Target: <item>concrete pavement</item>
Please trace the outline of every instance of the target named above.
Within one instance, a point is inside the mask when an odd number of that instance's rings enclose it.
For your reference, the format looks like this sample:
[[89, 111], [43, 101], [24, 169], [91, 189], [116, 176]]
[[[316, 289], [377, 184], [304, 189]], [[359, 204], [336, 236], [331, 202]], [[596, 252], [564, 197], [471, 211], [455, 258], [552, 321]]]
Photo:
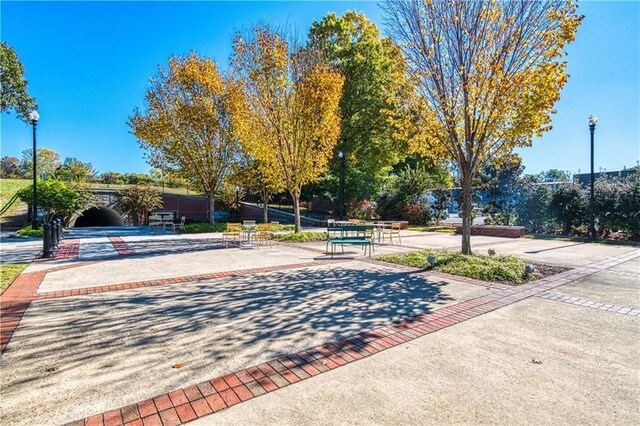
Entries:
[[[24, 273], [36, 290], [33, 297], [45, 295], [53, 299], [31, 300], [0, 359], [1, 379], [0, 419], [11, 424], [60, 424], [117, 408], [324, 343], [425, 313], [432, 313], [495, 293], [502, 287], [490, 288], [475, 282], [427, 275], [396, 266], [371, 263], [355, 248], [346, 255], [354, 260], [330, 260], [320, 252], [325, 243], [243, 249], [223, 247], [219, 234], [193, 235], [152, 234], [140, 229], [72, 231], [72, 236], [81, 240], [77, 258], [32, 264]], [[524, 300], [433, 333], [197, 420], [201, 424], [461, 424], [495, 423], [506, 424], [608, 423], [607, 419], [627, 424], [640, 422], [639, 320], [632, 311], [624, 315], [535, 297]], [[569, 243], [560, 241], [472, 237], [477, 251], [495, 248], [498, 253], [517, 253], [534, 261], [573, 266], [584, 265], [638, 251], [635, 247]], [[554, 289], [555, 293], [635, 308], [640, 307], [639, 256]], [[408, 231], [401, 246], [379, 245], [375, 254], [399, 253], [422, 248], [455, 248], [461, 237], [442, 233], [417, 233]], [[132, 254], [120, 255], [112, 238], [118, 237]], [[75, 292], [104, 285], [105, 293], [80, 295]], [[121, 283], [146, 280], [146, 284], [125, 290]]]

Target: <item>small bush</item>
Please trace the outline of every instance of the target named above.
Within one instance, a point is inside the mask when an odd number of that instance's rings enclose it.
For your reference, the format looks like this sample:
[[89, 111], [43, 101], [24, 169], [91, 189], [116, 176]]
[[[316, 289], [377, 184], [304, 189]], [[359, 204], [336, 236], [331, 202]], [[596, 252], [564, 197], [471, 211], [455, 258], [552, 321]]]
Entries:
[[322, 232], [300, 232], [298, 233], [292, 233], [276, 235], [273, 237], [277, 240], [285, 242], [296, 242], [303, 243], [301, 242], [326, 241], [326, 233]]
[[[205, 222], [194, 222], [190, 223], [186, 223], [184, 229], [184, 233], [204, 233], [223, 232], [227, 230], [227, 223], [223, 222], [219, 222], [212, 224]], [[295, 227], [293, 224], [280, 224], [276, 225], [272, 225], [271, 230], [275, 232], [282, 231], [293, 231]]]
[[399, 255], [385, 255], [377, 258], [382, 261], [419, 268], [428, 268], [427, 256], [433, 256], [437, 259], [434, 268], [445, 273], [488, 281], [509, 282], [519, 284], [537, 278], [538, 274], [527, 274], [524, 269], [527, 262], [514, 256], [500, 256], [466, 255], [460, 253], [441, 250], [422, 250]]
[[291, 231], [295, 230], [295, 225], [293, 224], [279, 224], [277, 225], [271, 225], [271, 230], [275, 232], [282, 231]]
[[26, 225], [16, 233], [18, 236], [29, 237], [33, 237], [42, 238], [44, 233], [43, 228], [42, 226], [36, 229], [32, 229], [32, 228], [31, 224], [27, 224], [29, 225]]
[[205, 222], [186, 223], [184, 227], [184, 232], [190, 234], [199, 233], [203, 233], [224, 232], [227, 228], [227, 224], [223, 222], [219, 222], [213, 224]]

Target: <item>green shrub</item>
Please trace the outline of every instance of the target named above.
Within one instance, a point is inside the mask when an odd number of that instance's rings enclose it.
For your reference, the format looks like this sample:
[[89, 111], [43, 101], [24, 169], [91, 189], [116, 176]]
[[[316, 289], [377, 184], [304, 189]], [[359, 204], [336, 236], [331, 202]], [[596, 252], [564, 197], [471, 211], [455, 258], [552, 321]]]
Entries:
[[274, 239], [285, 242], [296, 242], [303, 243], [301, 242], [326, 241], [326, 232], [300, 232], [298, 233], [292, 233], [275, 235]]
[[[84, 210], [94, 197], [86, 191], [80, 191], [70, 187], [63, 182], [49, 178], [37, 181], [37, 201], [38, 207], [44, 211], [43, 221], [49, 221], [54, 215], [59, 215], [67, 219], [75, 212]], [[33, 201], [33, 184], [23, 188], [18, 192], [18, 196], [21, 201], [28, 204]]]
[[43, 228], [41, 225], [40, 227], [36, 229], [32, 229], [32, 228], [31, 224], [28, 224], [18, 231], [17, 234], [18, 236], [29, 237], [33, 237], [42, 238], [43, 236]]
[[184, 232], [190, 234], [197, 233], [201, 233], [224, 232], [227, 228], [227, 224], [223, 222], [213, 223], [213, 224], [206, 222], [195, 222], [185, 224], [184, 228]]
[[524, 226], [530, 232], [543, 232], [548, 230], [551, 224], [550, 207], [552, 194], [552, 190], [548, 185], [540, 184], [536, 184], [536, 182], [526, 182], [523, 186], [516, 209], [517, 215], [516, 225]]
[[456, 252], [449, 252], [442, 250], [423, 250], [397, 255], [385, 255], [377, 258], [382, 261], [419, 268], [428, 268], [427, 256], [433, 256], [437, 259], [434, 268], [445, 273], [488, 281], [522, 283], [537, 277], [537, 274], [526, 274], [525, 269], [527, 262], [514, 256], [500, 256], [466, 255]]
[[622, 231], [632, 238], [640, 236], [640, 175], [636, 173], [626, 179], [615, 178], [604, 176], [598, 179], [595, 183], [595, 202], [594, 209], [597, 231], [599, 236], [607, 237], [613, 232]]
[[[227, 222], [219, 222], [212, 224], [205, 222], [193, 222], [191, 223], [186, 223], [184, 229], [184, 233], [202, 233], [223, 232], [227, 230]], [[275, 232], [282, 231], [293, 231], [295, 227], [293, 224], [280, 224], [276, 225], [272, 225], [271, 230]]]
[[551, 198], [550, 207], [551, 212], [558, 224], [562, 226], [562, 232], [566, 235], [570, 235], [578, 230], [582, 226], [588, 225], [588, 207], [589, 200], [587, 191], [577, 183], [573, 182], [569, 182], [560, 186], [557, 190], [554, 191]]

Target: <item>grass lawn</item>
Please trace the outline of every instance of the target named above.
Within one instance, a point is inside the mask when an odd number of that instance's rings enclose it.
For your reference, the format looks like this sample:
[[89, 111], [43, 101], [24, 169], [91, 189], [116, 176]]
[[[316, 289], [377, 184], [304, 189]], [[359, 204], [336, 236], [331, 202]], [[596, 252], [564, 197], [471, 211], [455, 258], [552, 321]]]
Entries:
[[[4, 208], [5, 206], [19, 190], [29, 185], [31, 182], [30, 180], [22, 179], [0, 179], [0, 210]], [[16, 200], [2, 216], [10, 216], [13, 212], [18, 206], [20, 202], [19, 200]]]
[[0, 265], [0, 292], [4, 291], [15, 279], [28, 265], [28, 263], [19, 263], [15, 264], [4, 264]]
[[376, 260], [419, 268], [431, 268], [426, 258], [433, 255], [436, 259], [434, 269], [445, 273], [488, 281], [492, 281], [519, 284], [541, 277], [538, 272], [531, 274], [525, 272], [526, 261], [513, 256], [464, 255], [460, 253], [429, 249], [397, 255], [387, 255], [379, 256]]

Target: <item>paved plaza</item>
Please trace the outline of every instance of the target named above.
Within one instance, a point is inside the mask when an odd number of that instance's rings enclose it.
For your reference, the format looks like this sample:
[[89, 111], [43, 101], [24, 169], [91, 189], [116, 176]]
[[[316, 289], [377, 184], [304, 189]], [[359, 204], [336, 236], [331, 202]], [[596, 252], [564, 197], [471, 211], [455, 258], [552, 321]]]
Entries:
[[[342, 424], [568, 424], [640, 424], [640, 250], [636, 247], [543, 240], [472, 237], [474, 249], [481, 253], [493, 248], [500, 254], [515, 254], [535, 262], [569, 267], [569, 271], [520, 286], [494, 284], [369, 260], [357, 247], [332, 259], [324, 254], [325, 243], [284, 244], [255, 248], [225, 247], [219, 234], [178, 235], [135, 228], [72, 229], [55, 260], [33, 262], [2, 296], [1, 423], [15, 425], [104, 424]], [[373, 256], [428, 248], [458, 249], [461, 237], [452, 234], [403, 231], [402, 245], [378, 245]], [[3, 260], [32, 259], [39, 251], [38, 241], [2, 240]]]

